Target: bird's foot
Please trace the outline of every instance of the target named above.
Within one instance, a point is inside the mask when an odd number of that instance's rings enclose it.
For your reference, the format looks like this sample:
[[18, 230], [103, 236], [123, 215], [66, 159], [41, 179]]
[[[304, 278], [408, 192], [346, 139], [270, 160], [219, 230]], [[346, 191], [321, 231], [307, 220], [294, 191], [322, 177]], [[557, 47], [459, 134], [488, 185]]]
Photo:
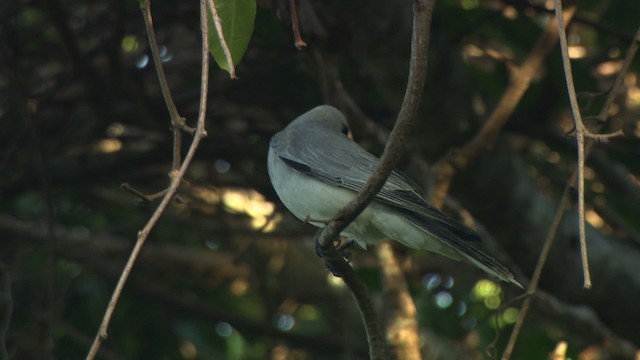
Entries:
[[303, 221], [305, 222], [303, 223], [309, 223], [313, 222], [314, 223], [318, 223], [326, 225], [330, 223], [333, 219], [326, 220], [320, 219], [311, 218], [310, 215], [307, 215]]
[[351, 247], [355, 244], [355, 240], [350, 240], [345, 238], [336, 245], [336, 249], [342, 256], [345, 260], [345, 261], [350, 262], [352, 257], [352, 253], [350, 251], [346, 251], [347, 249]]
[[339, 239], [335, 240], [332, 246], [337, 252], [342, 259], [337, 259], [331, 256], [331, 249], [324, 248], [316, 238], [315, 248], [317, 256], [325, 259], [325, 264], [328, 270], [336, 277], [343, 277], [344, 273], [344, 266], [341, 266], [340, 263], [348, 265], [351, 259], [351, 253], [345, 250], [351, 246], [355, 242], [352, 240], [347, 240], [343, 241]]

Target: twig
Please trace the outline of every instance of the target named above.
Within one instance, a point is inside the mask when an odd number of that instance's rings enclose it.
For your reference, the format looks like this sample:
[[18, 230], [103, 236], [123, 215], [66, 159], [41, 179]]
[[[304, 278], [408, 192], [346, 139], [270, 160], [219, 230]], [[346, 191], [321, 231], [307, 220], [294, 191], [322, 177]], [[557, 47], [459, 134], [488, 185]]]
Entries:
[[[521, 65], [511, 69], [511, 79], [501, 98], [491, 114], [478, 133], [466, 144], [461, 148], [450, 152], [448, 156], [438, 161], [437, 166], [437, 182], [431, 191], [430, 196], [435, 207], [441, 207], [457, 169], [465, 168], [468, 163], [492, 145], [529, 86], [533, 78], [540, 68], [546, 56], [555, 45], [558, 39], [555, 19], [549, 22], [533, 48]], [[576, 10], [574, 6], [565, 11], [566, 20], [571, 19]]]
[[156, 200], [162, 198], [166, 194], [168, 189], [161, 190], [161, 191], [156, 193], [147, 195], [136, 189], [131, 186], [127, 183], [122, 183], [120, 186], [122, 190], [128, 192], [133, 195], [138, 197], [138, 200], [142, 203], [150, 203]]
[[584, 125], [581, 115], [577, 99], [572, 73], [570, 59], [568, 53], [568, 48], [561, 1], [556, 0], [554, 1], [563, 65], [568, 93], [576, 130], [578, 153], [578, 194], [579, 226], [579, 238], [584, 279], [583, 287], [589, 289], [592, 285], [588, 262], [588, 253], [586, 241], [585, 218], [584, 189], [585, 142], [585, 137], [590, 137], [597, 141], [607, 141], [610, 137], [622, 135], [622, 130], [609, 134], [592, 134]]
[[584, 145], [584, 139], [586, 135], [586, 130], [582, 121], [580, 111], [575, 92], [570, 61], [568, 54], [568, 47], [563, 17], [562, 6], [560, 0], [555, 0], [554, 3], [558, 29], [563, 65], [570, 103], [576, 130], [578, 153], [578, 175], [577, 179], [578, 183], [579, 235], [584, 281], [583, 288], [592, 288], [591, 280], [588, 262], [585, 228], [584, 197], [584, 166], [585, 162]]
[[211, 12], [219, 41], [225, 55], [229, 67], [230, 79], [236, 79], [236, 73], [233, 59], [231, 55], [230, 51], [225, 39], [222, 26], [222, 22], [218, 14], [217, 9], [215, 5], [214, 0], [208, 0], [208, 3], [210, 11]]
[[519, 316], [515, 324], [508, 342], [501, 358], [503, 360], [508, 360], [512, 353], [521, 330], [533, 298], [533, 294], [537, 291], [539, 281], [556, 233], [569, 202], [568, 195], [571, 188], [567, 186], [560, 202], [539, 257], [530, 283], [527, 289], [527, 295], [520, 310]]
[[97, 334], [86, 358], [87, 360], [94, 359], [101, 344], [108, 336], [107, 331], [110, 320], [123, 288], [126, 281], [141, 249], [150, 232], [172, 199], [179, 186], [201, 140], [206, 134], [204, 126], [207, 102], [209, 63], [208, 28], [208, 16], [206, 10], [206, 0], [201, 0], [200, 9], [202, 40], [202, 66], [200, 96], [200, 103], [196, 131], [192, 143], [186, 156], [176, 176], [172, 180], [170, 187], [158, 207], [145, 226], [138, 234], [138, 238], [129, 258], [122, 272], [112, 296]]
[[397, 259], [390, 241], [386, 241], [376, 245], [376, 251], [382, 275], [383, 291], [383, 298], [386, 338], [391, 348], [392, 353], [396, 359], [405, 359], [418, 360], [422, 358], [420, 347], [421, 342], [418, 327], [416, 307], [407, 288], [406, 279]]
[[393, 129], [388, 143], [378, 164], [362, 190], [357, 197], [344, 207], [333, 220], [316, 235], [321, 250], [325, 255], [325, 261], [328, 267], [344, 272], [343, 279], [358, 302], [366, 329], [372, 358], [380, 359], [385, 357], [385, 350], [384, 341], [375, 312], [369, 308], [370, 300], [361, 303], [359, 299], [365, 300], [368, 296], [365, 291], [361, 292], [354, 292], [367, 289], [352, 269], [344, 260], [334, 247], [332, 241], [343, 229], [360, 214], [373, 199], [384, 183], [402, 154], [404, 145], [408, 136], [414, 125], [425, 81], [427, 60], [430, 23], [435, 0], [415, 0], [413, 8], [414, 17], [413, 22], [412, 48], [409, 77], [404, 99], [396, 124]]
[[290, 9], [292, 25], [293, 29], [294, 37], [294, 44], [297, 49], [300, 49], [307, 46], [307, 45], [303, 40], [301, 36], [299, 25], [299, 21], [297, 11], [296, 0], [289, 0]]
[[[163, 97], [171, 118], [171, 126], [173, 133], [173, 152], [172, 167], [169, 173], [170, 182], [173, 181], [181, 165], [182, 137], [182, 130], [192, 135], [195, 133], [195, 129], [186, 125], [185, 118], [180, 116], [176, 107], [166, 78], [159, 53], [157, 41], [153, 27], [153, 20], [150, 7], [150, 0], [144, 0], [141, 5], [141, 9], [149, 42], [153, 60]], [[121, 188], [138, 197], [140, 203], [150, 203], [163, 197], [167, 193], [168, 188], [153, 194], [145, 194], [135, 189], [126, 183], [122, 183]], [[179, 195], [176, 195], [176, 199], [180, 201]]]
[[[559, 222], [569, 204], [569, 196], [572, 188], [578, 176], [577, 169], [576, 169], [567, 183], [563, 194], [560, 200], [551, 228], [550, 228], [532, 278], [527, 290], [527, 294], [533, 294], [537, 291], [540, 275], [544, 266], [549, 250], [557, 232]], [[634, 40], [631, 44], [627, 52], [625, 59], [612, 88], [599, 115], [600, 119], [605, 119], [620, 89], [624, 82], [624, 78], [635, 55], [640, 45], [640, 27], [634, 36]], [[533, 298], [529, 296], [523, 303], [519, 316], [501, 359], [505, 360], [509, 359], [521, 330]], [[585, 158], [587, 158], [593, 147], [593, 141], [587, 143], [585, 150]]]
[[2, 277], [2, 284], [0, 288], [0, 302], [3, 306], [2, 312], [0, 314], [0, 360], [9, 360], [9, 357], [7, 349], [7, 335], [13, 311], [13, 300], [10, 276], [8, 270], [4, 264], [0, 262], [0, 270]]
[[[572, 21], [591, 27], [599, 34], [605, 34], [615, 38], [622, 42], [629, 42], [633, 41], [633, 36], [619, 29], [597, 20], [593, 18], [593, 14], [586, 15], [582, 15], [577, 14]], [[506, 5], [510, 5], [520, 9], [532, 9], [539, 13], [544, 13], [553, 14], [555, 9], [549, 9], [545, 7], [544, 3], [536, 3], [528, 1], [514, 0], [502, 0], [500, 1]]]
[[173, 161], [172, 170], [179, 169], [181, 161], [181, 154], [182, 136], [181, 131], [185, 131], [193, 135], [195, 129], [188, 127], [185, 122], [184, 118], [180, 116], [173, 100], [171, 92], [164, 71], [158, 49], [158, 45], [153, 27], [153, 21], [150, 6], [150, 0], [144, 0], [141, 5], [141, 9], [149, 42], [153, 60], [160, 86], [166, 105], [171, 117], [171, 123], [174, 135]]

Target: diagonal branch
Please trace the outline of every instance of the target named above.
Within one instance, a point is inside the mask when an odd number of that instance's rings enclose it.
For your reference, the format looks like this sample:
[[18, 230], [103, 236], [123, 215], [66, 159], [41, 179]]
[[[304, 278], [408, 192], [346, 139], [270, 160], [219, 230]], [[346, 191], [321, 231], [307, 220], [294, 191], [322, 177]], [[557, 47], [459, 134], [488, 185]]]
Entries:
[[198, 146], [201, 140], [206, 134], [204, 126], [207, 102], [209, 63], [208, 34], [208, 19], [205, 0], [201, 0], [200, 12], [201, 20], [202, 42], [202, 67], [200, 97], [200, 104], [196, 131], [192, 143], [186, 156], [179, 170], [173, 179], [167, 192], [159, 205], [145, 226], [138, 234], [138, 238], [129, 258], [123, 270], [113, 293], [97, 334], [86, 358], [88, 360], [94, 359], [102, 342], [108, 337], [107, 329], [123, 288], [140, 251], [150, 232], [153, 228], [173, 197], [179, 187]]
[[378, 164], [362, 190], [357, 197], [344, 207], [333, 220], [316, 235], [316, 239], [324, 256], [328, 267], [335, 269], [343, 275], [343, 279], [357, 301], [366, 329], [372, 359], [378, 359], [385, 358], [385, 349], [384, 340], [377, 317], [370, 299], [366, 291], [366, 287], [332, 244], [332, 240], [358, 216], [374, 198], [383, 185], [395, 166], [402, 154], [406, 140], [414, 126], [425, 82], [428, 49], [429, 31], [435, 0], [415, 0], [413, 7], [413, 23], [412, 46], [409, 77], [404, 99], [398, 118], [382, 156]]

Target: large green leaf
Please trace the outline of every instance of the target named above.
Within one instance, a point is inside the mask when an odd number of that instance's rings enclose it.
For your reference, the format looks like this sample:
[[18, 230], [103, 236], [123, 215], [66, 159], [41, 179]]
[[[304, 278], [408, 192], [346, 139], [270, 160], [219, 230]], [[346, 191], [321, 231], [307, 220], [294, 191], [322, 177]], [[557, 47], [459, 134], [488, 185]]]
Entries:
[[[221, 21], [224, 38], [229, 50], [234, 65], [238, 64], [247, 49], [253, 31], [256, 12], [256, 0], [214, 0], [218, 15]], [[210, 50], [219, 67], [230, 72], [230, 67], [227, 60], [219, 39], [210, 9], [208, 9], [209, 17], [209, 38]]]

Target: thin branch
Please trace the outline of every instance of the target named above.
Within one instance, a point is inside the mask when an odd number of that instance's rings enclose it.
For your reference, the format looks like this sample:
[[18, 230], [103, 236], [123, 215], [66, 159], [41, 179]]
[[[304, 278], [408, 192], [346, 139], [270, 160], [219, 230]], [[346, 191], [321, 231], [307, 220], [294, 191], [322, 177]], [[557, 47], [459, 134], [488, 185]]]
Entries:
[[162, 191], [152, 194], [145, 194], [138, 190], [134, 188], [128, 183], [122, 183], [120, 186], [122, 190], [128, 192], [133, 195], [137, 197], [141, 202], [146, 203], [150, 203], [154, 201], [163, 197], [166, 193], [168, 189], [160, 190]]
[[307, 45], [304, 41], [301, 36], [299, 25], [299, 19], [297, 11], [296, 0], [289, 0], [290, 9], [292, 25], [293, 29], [294, 37], [294, 44], [297, 49], [300, 49], [307, 46]]
[[[153, 202], [165, 196], [168, 191], [168, 187], [158, 192], [151, 194], [145, 194], [129, 185], [128, 183], [122, 183], [120, 186], [121, 189], [137, 197], [134, 204], [139, 205], [145, 205]], [[181, 195], [177, 193], [173, 196], [177, 203], [185, 204], [188, 202], [180, 196]], [[173, 172], [173, 174], [170, 174], [170, 178], [174, 178], [177, 172]]]
[[153, 60], [160, 86], [166, 105], [171, 117], [171, 123], [174, 135], [172, 172], [180, 168], [181, 158], [182, 134], [183, 130], [191, 134], [196, 130], [187, 126], [184, 118], [180, 116], [173, 100], [169, 86], [164, 71], [159, 53], [157, 41], [153, 27], [153, 21], [150, 6], [150, 0], [146, 0], [142, 2], [141, 9], [149, 42]]
[[317, 241], [324, 256], [328, 267], [336, 270], [343, 275], [343, 279], [356, 299], [361, 312], [367, 333], [372, 359], [380, 359], [385, 358], [385, 347], [384, 340], [377, 317], [366, 292], [366, 287], [334, 247], [332, 240], [356, 218], [374, 198], [383, 185], [401, 156], [406, 139], [414, 126], [418, 109], [424, 86], [426, 74], [430, 22], [432, 16], [435, 0], [415, 0], [413, 8], [414, 17], [413, 22], [412, 48], [409, 77], [404, 100], [396, 123], [380, 160], [364, 187], [357, 197], [344, 207], [331, 222], [316, 235]]
[[421, 342], [418, 326], [416, 307], [407, 287], [406, 279], [395, 254], [392, 245], [388, 240], [377, 245], [376, 250], [382, 275], [383, 291], [383, 298], [386, 338], [391, 348], [392, 353], [396, 359], [407, 359], [418, 360], [422, 358], [420, 346]]
[[[604, 34], [623, 42], [629, 42], [633, 41], [633, 36], [620, 29], [593, 18], [593, 14], [583, 15], [576, 14], [571, 21], [582, 24], [590, 27], [599, 34]], [[519, 9], [532, 9], [539, 13], [552, 14], [554, 13], [554, 9], [547, 9], [544, 3], [535, 3], [530, 1], [512, 0], [501, 0], [505, 5], [509, 5]]]
[[565, 78], [577, 136], [578, 158], [578, 194], [579, 226], [579, 237], [584, 278], [584, 288], [592, 288], [591, 280], [588, 262], [588, 254], [586, 241], [584, 191], [585, 142], [585, 137], [592, 138], [597, 141], [605, 141], [614, 136], [623, 135], [621, 130], [613, 133], [600, 135], [589, 132], [584, 125], [581, 115], [576, 95], [570, 60], [568, 52], [568, 45], [564, 23], [562, 5], [561, 0], [554, 0], [557, 23]]
[[335, 219], [322, 229], [318, 237], [320, 243], [323, 247], [332, 246], [332, 240], [358, 216], [374, 198], [385, 182], [403, 153], [406, 140], [414, 126], [418, 109], [424, 86], [426, 71], [430, 20], [435, 0], [415, 0], [414, 5], [414, 27], [412, 41], [412, 51], [409, 78], [403, 103], [388, 142], [378, 164], [361, 192], [339, 212]]
[[609, 134], [593, 134], [584, 126], [573, 80], [573, 73], [571, 70], [571, 61], [569, 58], [569, 47], [567, 43], [567, 35], [565, 29], [562, 13], [562, 1], [554, 0], [557, 23], [558, 25], [558, 35], [560, 39], [560, 46], [562, 57], [562, 65], [564, 69], [564, 75], [567, 85], [567, 90], [569, 94], [569, 100], [576, 130], [576, 136], [578, 145], [578, 225], [580, 232], [580, 255], [582, 259], [582, 271], [584, 275], [584, 288], [587, 289], [591, 288], [591, 275], [589, 272], [589, 258], [587, 254], [587, 245], [584, 215], [584, 172], [585, 154], [584, 141], [586, 136], [597, 141], [605, 141], [614, 136], [618, 136], [622, 135], [622, 130]]
[[[505, 124], [510, 117], [526, 91], [535, 75], [539, 70], [545, 58], [558, 41], [558, 32], [555, 18], [549, 22], [533, 48], [521, 65], [511, 69], [511, 77], [509, 85], [504, 91], [498, 103], [478, 133], [466, 144], [461, 148], [450, 152], [448, 156], [438, 161], [437, 166], [437, 182], [429, 194], [435, 207], [441, 207], [457, 169], [465, 168], [470, 161], [478, 156], [492, 145]], [[565, 10], [564, 16], [566, 21], [570, 20], [575, 12], [575, 6]]]
[[[534, 294], [537, 290], [540, 276], [552, 243], [555, 238], [560, 220], [568, 207], [570, 194], [572, 188], [578, 176], [578, 170], [576, 169], [567, 183], [563, 194], [561, 198], [551, 227], [549, 231], [535, 269], [534, 274], [527, 290], [527, 294]], [[606, 119], [610, 109], [618, 93], [624, 83], [624, 79], [630, 64], [636, 53], [640, 45], [640, 29], [639, 27], [627, 52], [625, 59], [612, 88], [599, 115], [600, 119]], [[509, 359], [521, 330], [533, 298], [529, 296], [524, 302], [520, 310], [518, 319], [512, 331], [511, 335], [501, 359], [505, 360]], [[585, 150], [585, 158], [587, 158], [593, 147], [593, 141], [587, 143]]]
[[236, 79], [236, 73], [233, 59], [231, 55], [230, 51], [225, 39], [222, 26], [222, 22], [218, 14], [216, 6], [214, 0], [208, 0], [209, 9], [212, 15], [218, 38], [226, 58], [229, 67], [230, 79]]
[[585, 129], [581, 116], [580, 110], [576, 96], [570, 61], [568, 53], [568, 47], [564, 23], [562, 7], [560, 0], [554, 0], [555, 8], [563, 65], [570, 103], [576, 129], [578, 153], [578, 182], [579, 238], [584, 279], [584, 288], [592, 288], [591, 280], [588, 262], [588, 258], [585, 229], [584, 182], [584, 168], [585, 160], [584, 147]]
[[208, 16], [206, 10], [206, 0], [201, 0], [200, 12], [202, 37], [202, 67], [200, 97], [200, 104], [196, 131], [192, 143], [186, 156], [177, 174], [172, 180], [170, 187], [160, 204], [145, 226], [138, 234], [138, 238], [129, 258], [122, 272], [112, 296], [97, 334], [86, 358], [87, 360], [94, 359], [101, 344], [108, 336], [107, 331], [110, 320], [123, 288], [140, 251], [150, 232], [153, 228], [175, 194], [194, 155], [201, 140], [206, 134], [204, 126], [207, 102], [209, 63], [208, 30]]
[[520, 310], [519, 315], [508, 342], [502, 355], [501, 360], [508, 360], [512, 353], [520, 333], [533, 298], [533, 294], [537, 291], [538, 286], [541, 275], [558, 228], [563, 217], [566, 209], [569, 203], [569, 199], [568, 194], [571, 188], [567, 186], [560, 202], [539, 257], [532, 277], [527, 289], [527, 295]]
[[598, 116], [602, 121], [606, 121], [608, 118], [609, 111], [614, 102], [615, 101], [619, 91], [623, 88], [625, 77], [638, 49], [640, 46], [640, 26], [636, 32], [630, 45], [622, 65], [612, 87]]

